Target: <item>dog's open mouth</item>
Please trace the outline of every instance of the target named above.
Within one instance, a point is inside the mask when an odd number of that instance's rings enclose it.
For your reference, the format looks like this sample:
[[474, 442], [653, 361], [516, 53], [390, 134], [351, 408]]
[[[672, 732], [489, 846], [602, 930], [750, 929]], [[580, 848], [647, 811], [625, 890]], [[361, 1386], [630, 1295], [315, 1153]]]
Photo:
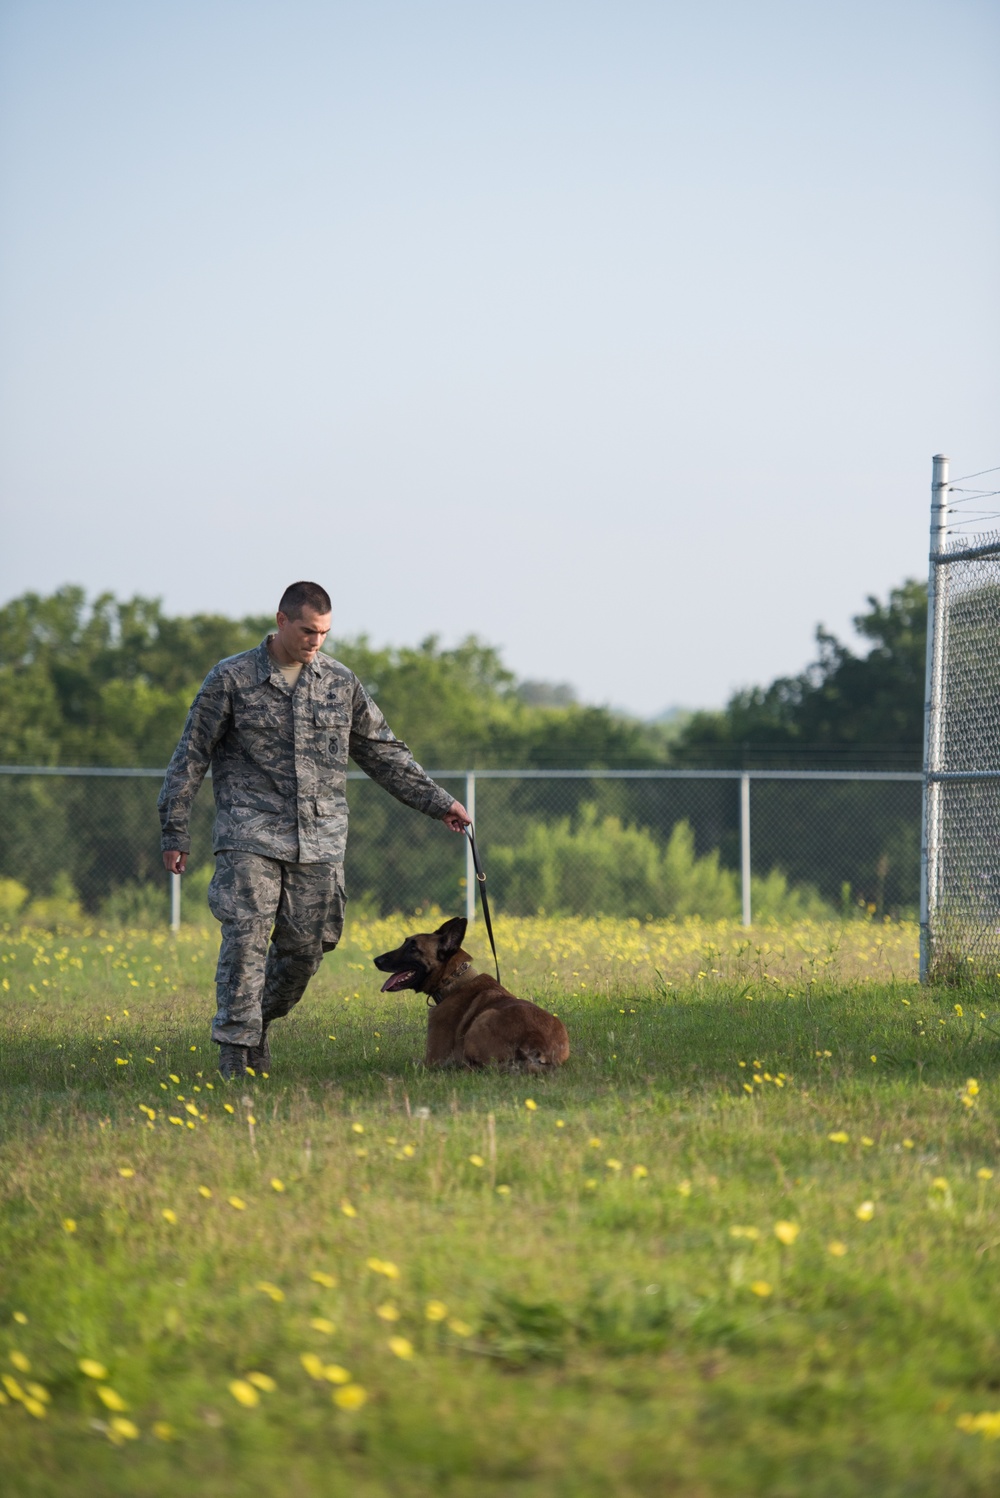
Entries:
[[381, 988], [381, 992], [393, 991], [405, 987], [416, 975], [416, 969], [404, 969], [390, 975]]

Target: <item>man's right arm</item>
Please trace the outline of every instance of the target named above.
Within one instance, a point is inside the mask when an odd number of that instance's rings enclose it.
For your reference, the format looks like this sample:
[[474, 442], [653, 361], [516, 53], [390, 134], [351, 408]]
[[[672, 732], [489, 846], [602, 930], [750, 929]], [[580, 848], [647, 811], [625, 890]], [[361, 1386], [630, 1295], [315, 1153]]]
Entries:
[[190, 847], [189, 823], [192, 803], [210, 765], [213, 752], [231, 723], [231, 701], [222, 672], [217, 667], [209, 674], [190, 709], [182, 735], [168, 766], [158, 801], [162, 832], [161, 842], [165, 865], [170, 872], [183, 872]]

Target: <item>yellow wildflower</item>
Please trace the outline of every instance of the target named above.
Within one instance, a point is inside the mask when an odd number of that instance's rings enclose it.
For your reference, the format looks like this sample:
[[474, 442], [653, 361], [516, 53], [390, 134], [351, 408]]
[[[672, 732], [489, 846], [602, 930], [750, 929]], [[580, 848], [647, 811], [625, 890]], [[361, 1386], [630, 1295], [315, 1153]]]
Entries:
[[331, 1321], [322, 1317], [311, 1318], [309, 1324], [311, 1328], [324, 1335], [332, 1335], [336, 1329], [335, 1324]]
[[228, 1204], [236, 1210], [242, 1211], [246, 1209], [246, 1202], [238, 1196], [232, 1195], [227, 1198]]
[[97, 1395], [108, 1409], [118, 1412], [124, 1412], [128, 1407], [124, 1399], [112, 1388], [105, 1384], [98, 1384], [96, 1388]]
[[407, 1338], [400, 1336], [394, 1336], [388, 1339], [388, 1346], [395, 1356], [401, 1359], [406, 1360], [412, 1359], [414, 1352], [413, 1345]]
[[772, 1294], [772, 1286], [768, 1281], [761, 1280], [752, 1281], [749, 1287], [752, 1293], [761, 1298], [766, 1298]]
[[86, 1376], [96, 1380], [101, 1380], [105, 1379], [109, 1376], [107, 1368], [101, 1363], [93, 1359], [87, 1358], [83, 1358], [78, 1361], [78, 1367]]
[[394, 1322], [399, 1319], [400, 1313], [397, 1307], [391, 1303], [384, 1303], [376, 1308], [376, 1313], [383, 1321], [390, 1322]]
[[18, 1350], [14, 1350], [9, 1355], [9, 1360], [13, 1366], [21, 1372], [26, 1373], [30, 1372], [31, 1368], [30, 1362], [26, 1356]]
[[276, 1285], [271, 1282], [265, 1281], [256, 1282], [255, 1288], [266, 1295], [275, 1303], [280, 1303], [284, 1301], [285, 1295], [283, 1291]]
[[783, 1245], [790, 1246], [794, 1244], [800, 1232], [800, 1226], [794, 1222], [783, 1220], [775, 1223], [774, 1228], [774, 1234]]
[[335, 1276], [320, 1270], [315, 1270], [310, 1273], [310, 1279], [314, 1282], [326, 1288], [334, 1288], [337, 1284], [337, 1279]]
[[874, 1203], [870, 1201], [864, 1201], [857, 1208], [855, 1214], [858, 1220], [865, 1222], [871, 1221], [874, 1215], [875, 1209]]
[[847, 1254], [848, 1250], [847, 1245], [841, 1241], [837, 1240], [833, 1240], [827, 1246], [828, 1252], [835, 1257], [842, 1257]]
[[366, 1262], [368, 1268], [373, 1272], [382, 1275], [391, 1280], [399, 1280], [400, 1272], [396, 1264], [389, 1261], [384, 1261], [376, 1257], [369, 1257]]
[[257, 1389], [263, 1392], [273, 1392], [277, 1387], [276, 1381], [271, 1376], [259, 1371], [247, 1372], [246, 1380]]
[[235, 1400], [242, 1405], [249, 1408], [259, 1405], [260, 1396], [256, 1388], [249, 1381], [242, 1379], [235, 1379], [228, 1384], [229, 1390]]
[[332, 1396], [333, 1403], [339, 1408], [350, 1411], [355, 1411], [361, 1408], [367, 1400], [367, 1393], [361, 1386], [353, 1383], [336, 1390]]
[[445, 1303], [439, 1300], [434, 1299], [427, 1302], [425, 1309], [425, 1316], [428, 1321], [435, 1322], [439, 1322], [445, 1319], [448, 1313], [448, 1309]]
[[337, 1364], [329, 1364], [322, 1367], [322, 1377], [328, 1382], [338, 1385], [348, 1384], [351, 1380], [351, 1375], [348, 1370]]
[[270, 1179], [270, 1185], [275, 1192], [282, 1193], [286, 1189], [284, 1184], [277, 1176]]

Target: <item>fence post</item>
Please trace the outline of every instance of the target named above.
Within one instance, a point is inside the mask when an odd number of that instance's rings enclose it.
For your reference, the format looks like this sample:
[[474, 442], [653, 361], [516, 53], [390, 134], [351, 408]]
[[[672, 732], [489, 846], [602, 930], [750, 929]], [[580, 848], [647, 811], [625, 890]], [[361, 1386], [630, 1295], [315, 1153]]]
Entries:
[[920, 982], [928, 982], [933, 956], [933, 930], [938, 894], [941, 850], [940, 827], [942, 786], [940, 781], [929, 778], [941, 770], [943, 759], [942, 680], [946, 626], [947, 574], [943, 570], [939, 578], [938, 560], [947, 542], [949, 479], [949, 458], [941, 453], [932, 458], [932, 476], [924, 717], [924, 770], [921, 846], [920, 909]]
[[746, 928], [752, 924], [750, 842], [750, 775], [744, 772], [740, 777], [740, 851], [741, 871], [742, 925]]
[[[471, 840], [466, 837], [466, 918], [469, 925], [474, 921], [476, 910], [476, 879]], [[474, 826], [475, 822], [475, 803], [476, 779], [474, 771], [466, 771], [465, 805]]]
[[181, 921], [181, 874], [170, 874], [170, 902], [171, 906], [170, 923], [170, 928], [173, 933], [179, 932]]

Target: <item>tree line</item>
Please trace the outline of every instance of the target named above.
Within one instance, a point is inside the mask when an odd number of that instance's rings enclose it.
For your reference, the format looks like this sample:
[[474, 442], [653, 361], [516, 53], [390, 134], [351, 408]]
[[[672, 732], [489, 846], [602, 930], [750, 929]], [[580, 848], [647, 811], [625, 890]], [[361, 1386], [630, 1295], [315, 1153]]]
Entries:
[[[856, 617], [855, 626], [867, 647], [858, 653], [820, 627], [816, 660], [799, 675], [737, 692], [719, 712], [696, 712], [678, 729], [649, 723], [516, 680], [496, 649], [472, 636], [453, 648], [431, 638], [414, 647], [377, 647], [364, 637], [330, 642], [329, 650], [354, 669], [395, 728], [429, 769], [751, 767], [792, 765], [913, 769], [920, 764], [926, 589], [909, 581]], [[271, 622], [270, 616], [168, 615], [154, 598], [87, 597], [81, 588], [67, 586], [48, 596], [27, 593], [0, 608], [0, 762], [10, 765], [162, 766], [174, 748], [192, 697], [214, 662], [260, 643]], [[691, 898], [674, 895], [680, 847], [695, 861], [716, 856], [723, 870], [738, 866], [738, 817], [731, 782], [593, 781], [480, 782], [480, 815], [514, 902], [531, 902], [531, 892], [577, 887], [610, 901], [609, 849], [618, 848], [616, 867], [655, 863], [652, 847], [662, 850], [661, 871], [644, 892], [633, 882], [627, 913]], [[59, 876], [93, 910], [128, 888], [160, 892], [153, 783], [0, 777], [0, 810], [5, 828], [0, 873], [41, 897]], [[917, 830], [912, 796], [872, 795], [855, 786], [781, 787], [755, 788], [754, 866], [762, 879], [779, 869], [796, 886], [812, 885], [829, 906], [849, 896], [887, 910], [914, 904]], [[353, 889], [384, 908], [408, 908], [432, 898], [451, 907], [460, 896], [461, 862], [454, 849], [443, 857], [439, 830], [363, 784], [351, 787], [353, 828], [348, 870]], [[210, 794], [204, 794], [194, 832], [207, 878]], [[642, 829], [651, 845], [625, 854], [628, 828]], [[707, 866], [695, 878], [707, 890]]]

